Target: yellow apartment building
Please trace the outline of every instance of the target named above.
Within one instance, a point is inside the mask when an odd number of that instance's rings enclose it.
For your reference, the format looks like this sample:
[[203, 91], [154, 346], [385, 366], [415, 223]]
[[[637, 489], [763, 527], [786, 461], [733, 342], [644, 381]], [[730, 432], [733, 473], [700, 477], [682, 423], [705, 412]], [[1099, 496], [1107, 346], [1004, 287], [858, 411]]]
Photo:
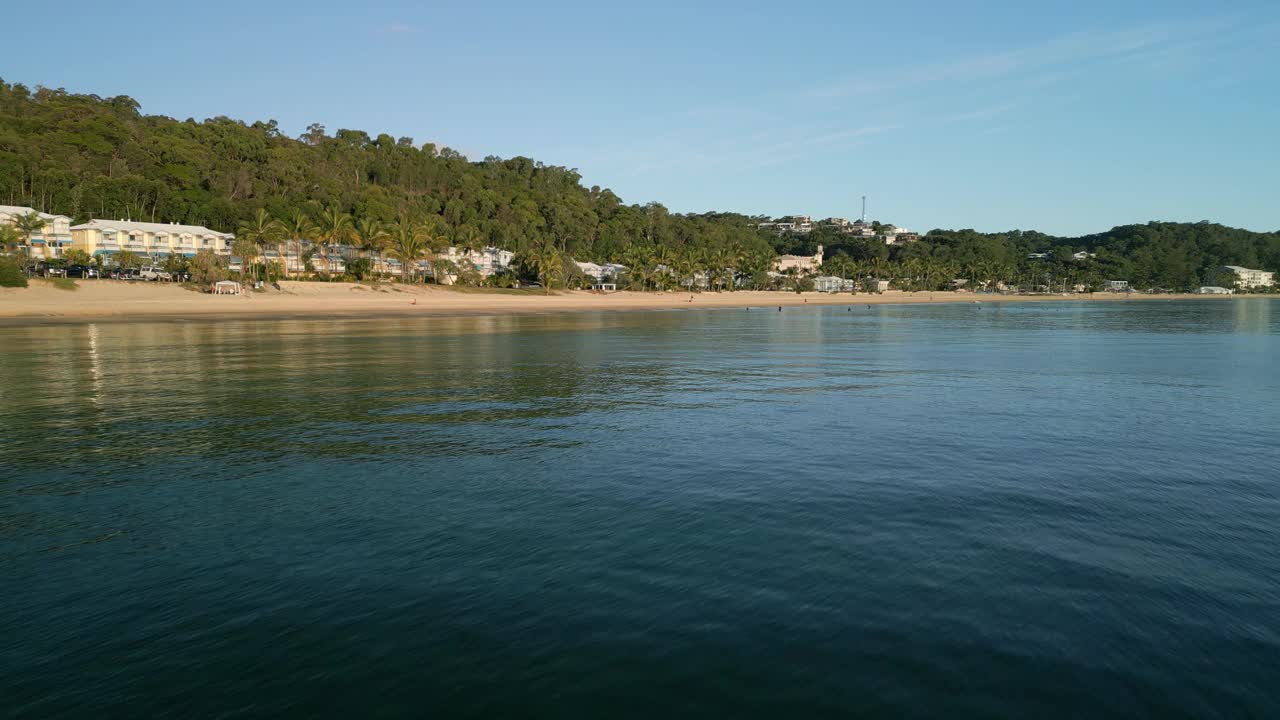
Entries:
[[63, 249], [70, 247], [72, 243], [70, 228], [71, 219], [66, 216], [39, 212], [30, 207], [0, 205], [0, 224], [13, 224], [17, 217], [34, 212], [45, 221], [44, 227], [32, 234], [30, 251], [31, 257], [55, 258], [60, 256]]
[[139, 255], [159, 259], [174, 254], [193, 256], [201, 250], [208, 250], [222, 256], [229, 256], [234, 238], [233, 234], [214, 231], [202, 226], [183, 225], [175, 223], [158, 223], [93, 219], [86, 223], [70, 227], [73, 248], [83, 250], [93, 256], [106, 257], [127, 250]]

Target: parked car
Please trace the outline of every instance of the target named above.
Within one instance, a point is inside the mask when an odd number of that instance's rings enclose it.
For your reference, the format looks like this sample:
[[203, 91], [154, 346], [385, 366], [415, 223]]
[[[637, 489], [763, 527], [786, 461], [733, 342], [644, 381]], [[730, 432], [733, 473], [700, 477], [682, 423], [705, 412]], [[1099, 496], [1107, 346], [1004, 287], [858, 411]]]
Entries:
[[128, 280], [132, 281], [141, 279], [139, 272], [137, 269], [130, 268], [126, 269], [117, 268], [110, 271], [109, 277], [113, 279], [124, 280]]
[[72, 265], [67, 267], [65, 273], [67, 277], [91, 279], [101, 277], [97, 268], [83, 265]]
[[139, 273], [141, 278], [148, 281], [154, 281], [159, 280], [168, 281], [172, 281], [172, 275], [160, 266], [153, 266], [149, 265], [142, 268]]
[[175, 282], [191, 282], [192, 277], [189, 271], [182, 270], [171, 273], [172, 279]]
[[44, 264], [39, 266], [37, 272], [45, 277], [66, 277], [66, 269], [60, 265]]

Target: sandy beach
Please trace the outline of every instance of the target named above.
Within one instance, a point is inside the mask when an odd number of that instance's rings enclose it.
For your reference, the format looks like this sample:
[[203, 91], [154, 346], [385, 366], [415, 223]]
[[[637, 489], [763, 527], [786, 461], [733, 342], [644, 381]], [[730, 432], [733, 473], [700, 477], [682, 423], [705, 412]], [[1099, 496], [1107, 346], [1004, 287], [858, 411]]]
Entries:
[[188, 319], [321, 318], [530, 313], [715, 308], [766, 308], [817, 305], [1067, 301], [1163, 301], [1194, 298], [1222, 300], [1225, 296], [1109, 294], [1054, 296], [1005, 296], [955, 292], [888, 292], [881, 294], [837, 294], [742, 291], [736, 292], [666, 293], [561, 291], [548, 295], [535, 291], [513, 291], [349, 283], [281, 282], [281, 288], [236, 296], [203, 294], [178, 285], [104, 280], [80, 280], [76, 290], [62, 290], [43, 280], [32, 280], [29, 288], [0, 288], [0, 320], [6, 324], [90, 321], [131, 321], [145, 319]]

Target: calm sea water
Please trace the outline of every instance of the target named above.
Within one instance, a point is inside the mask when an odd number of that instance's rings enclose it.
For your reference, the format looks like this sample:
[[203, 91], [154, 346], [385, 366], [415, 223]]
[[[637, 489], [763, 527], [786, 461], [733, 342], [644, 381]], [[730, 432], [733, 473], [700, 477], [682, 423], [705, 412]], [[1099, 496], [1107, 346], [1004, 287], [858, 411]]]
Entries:
[[15, 717], [815, 717], [1280, 717], [1280, 302], [1269, 301], [820, 308], [379, 321], [104, 324], [0, 329], [0, 704]]

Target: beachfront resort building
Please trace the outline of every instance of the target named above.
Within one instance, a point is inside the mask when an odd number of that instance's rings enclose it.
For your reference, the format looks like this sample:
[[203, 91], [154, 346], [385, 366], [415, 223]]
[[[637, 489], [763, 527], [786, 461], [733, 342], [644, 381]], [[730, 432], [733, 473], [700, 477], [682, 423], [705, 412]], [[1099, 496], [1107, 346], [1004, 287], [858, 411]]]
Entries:
[[824, 251], [823, 245], [819, 245], [816, 249], [816, 253], [812, 256], [788, 255], [781, 255], [775, 258], [773, 271], [783, 273], [793, 270], [798, 274], [804, 275], [816, 273], [823, 263]]
[[1235, 291], [1231, 289], [1215, 286], [1204, 286], [1199, 288], [1195, 292], [1196, 294], [1207, 295], [1229, 295], [1234, 294]]
[[172, 254], [190, 257], [203, 249], [222, 256], [229, 256], [234, 238], [232, 234], [214, 231], [202, 226], [162, 223], [91, 219], [88, 223], [70, 227], [71, 243], [73, 248], [104, 259], [124, 251], [130, 251], [136, 255], [160, 259]]
[[59, 257], [64, 249], [69, 248], [72, 244], [70, 229], [71, 218], [63, 215], [58, 215], [36, 211], [32, 207], [0, 205], [0, 225], [15, 225], [19, 217], [35, 213], [45, 224], [30, 235], [30, 256], [48, 259]]
[[1107, 280], [1104, 284], [1104, 292], [1128, 292], [1131, 290], [1129, 282], [1124, 280]]
[[[493, 247], [487, 247], [477, 250], [455, 247], [447, 247], [437, 255], [437, 259], [448, 261], [460, 270], [473, 269], [482, 279], [510, 270], [514, 256], [513, 252]], [[436, 276], [437, 282], [446, 285], [453, 285], [459, 277], [452, 273], [441, 273], [437, 276], [434, 270], [430, 273]]]
[[829, 293], [852, 292], [856, 290], [857, 285], [856, 281], [833, 276], [820, 276], [813, 279], [815, 292]]
[[613, 282], [623, 273], [627, 270], [626, 266], [613, 263], [608, 263], [600, 264], [588, 262], [575, 261], [575, 264], [582, 273], [593, 280], [594, 284]]
[[586, 276], [591, 279], [591, 286], [593, 290], [612, 291], [617, 290], [617, 279], [628, 270], [626, 266], [614, 263], [608, 263], [600, 264], [589, 262], [574, 261], [579, 270]]
[[489, 246], [479, 250], [471, 250], [455, 247], [448, 247], [439, 254], [439, 258], [451, 262], [459, 268], [465, 268], [469, 267], [479, 273], [481, 277], [487, 277], [508, 270], [514, 257], [513, 252]]
[[1245, 268], [1240, 266], [1229, 265], [1222, 267], [1222, 271], [1235, 276], [1239, 287], [1247, 289], [1266, 287], [1273, 287], [1275, 283], [1275, 272]]

